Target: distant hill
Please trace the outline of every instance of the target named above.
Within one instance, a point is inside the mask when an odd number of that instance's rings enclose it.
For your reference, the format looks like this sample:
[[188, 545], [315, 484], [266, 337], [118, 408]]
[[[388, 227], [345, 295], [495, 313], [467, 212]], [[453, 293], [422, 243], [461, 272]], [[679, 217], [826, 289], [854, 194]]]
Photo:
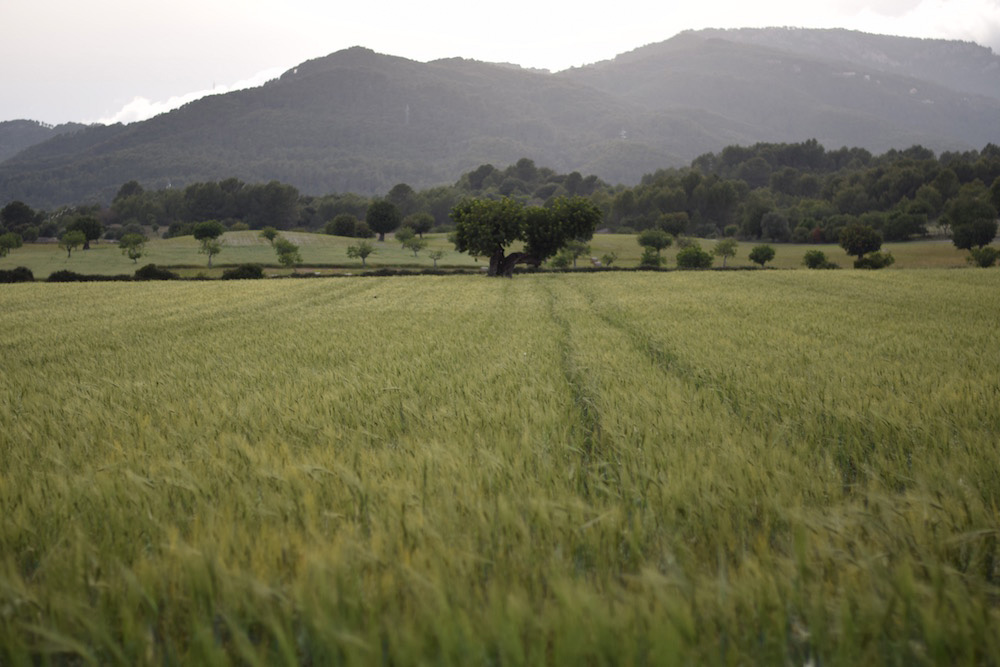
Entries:
[[59, 135], [84, 129], [85, 125], [74, 123], [70, 123], [54, 126], [31, 120], [0, 121], [0, 163], [29, 147], [40, 143]]
[[280, 180], [311, 194], [351, 191], [377, 195], [404, 181], [417, 189], [450, 182], [482, 163], [509, 164], [524, 156], [562, 172], [593, 173], [610, 182], [633, 183], [656, 168], [689, 164], [694, 157], [730, 144], [815, 139], [828, 146], [860, 146], [876, 152], [918, 144], [937, 150], [978, 148], [1000, 140], [1000, 59], [987, 49], [964, 43], [884, 37], [850, 31], [766, 30], [688, 32], [599, 63], [554, 74], [457, 58], [421, 63], [356, 47], [306, 62], [261, 87], [204, 98], [147, 121], [126, 126], [90, 127], [45, 140], [0, 163], [0, 203], [19, 198], [37, 207], [85, 201], [109, 201], [120, 184], [134, 178], [149, 188], [162, 188], [233, 176], [249, 182]]

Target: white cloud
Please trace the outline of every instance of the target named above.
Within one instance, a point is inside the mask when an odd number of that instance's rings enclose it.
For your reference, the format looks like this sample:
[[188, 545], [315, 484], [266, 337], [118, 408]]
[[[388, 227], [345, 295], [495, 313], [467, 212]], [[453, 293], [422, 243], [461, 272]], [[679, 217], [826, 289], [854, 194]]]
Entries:
[[154, 101], [142, 96], [136, 96], [115, 113], [101, 118], [95, 122], [103, 124], [110, 124], [121, 123], [126, 124], [146, 120], [155, 116], [178, 108], [188, 103], [209, 95], [225, 93], [260, 86], [284, 72], [279, 68], [270, 68], [260, 72], [253, 76], [230, 85], [217, 86], [212, 89], [193, 92], [159, 101]]

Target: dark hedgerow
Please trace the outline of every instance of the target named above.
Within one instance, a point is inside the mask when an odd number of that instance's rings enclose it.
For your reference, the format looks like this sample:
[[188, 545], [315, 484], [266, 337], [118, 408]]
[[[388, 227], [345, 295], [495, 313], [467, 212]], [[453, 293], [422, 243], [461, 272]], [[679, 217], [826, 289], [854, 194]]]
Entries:
[[82, 274], [67, 270], [61, 270], [53, 273], [47, 278], [46, 282], [56, 283], [61, 282], [102, 282], [129, 281], [133, 280], [132, 276], [122, 274], [118, 275]]
[[134, 280], [172, 280], [179, 279], [179, 275], [164, 268], [158, 267], [154, 264], [148, 264], [134, 271]]
[[225, 270], [221, 277], [224, 280], [257, 279], [264, 279], [264, 275], [263, 266], [256, 264], [243, 264], [236, 267]]
[[9, 283], [32, 282], [34, 281], [34, 277], [32, 271], [25, 267], [21, 266], [10, 270], [0, 270], [0, 283]]

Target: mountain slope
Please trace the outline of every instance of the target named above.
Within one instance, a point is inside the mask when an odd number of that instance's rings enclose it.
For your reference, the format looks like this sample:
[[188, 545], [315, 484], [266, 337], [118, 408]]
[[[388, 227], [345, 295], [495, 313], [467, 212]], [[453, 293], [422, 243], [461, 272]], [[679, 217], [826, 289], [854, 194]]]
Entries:
[[41, 143], [59, 135], [80, 130], [84, 128], [83, 124], [70, 123], [53, 126], [30, 120], [13, 120], [0, 122], [0, 162], [1, 162], [34, 145]]
[[[135, 179], [152, 189], [233, 177], [255, 182], [278, 179], [311, 194], [351, 191], [366, 194], [383, 193], [400, 181], [417, 188], [453, 182], [464, 172], [488, 162], [505, 166], [524, 156], [560, 171], [591, 172], [610, 182], [632, 183], [656, 168], [688, 164], [694, 157], [730, 144], [815, 139], [828, 146], [861, 146], [877, 152], [919, 143], [936, 150], [977, 148], [1000, 139], [1000, 99], [973, 91], [989, 87], [998, 58], [987, 51], [962, 43], [886, 38], [843, 31], [776, 31], [688, 32], [600, 63], [552, 74], [455, 58], [421, 63], [356, 47], [303, 63], [262, 87], [204, 98], [147, 121], [126, 126], [90, 127], [61, 135], [27, 149], [0, 164], [0, 203], [19, 198], [37, 207], [93, 200], [108, 202], [122, 182]], [[946, 79], [968, 64], [961, 91], [914, 75], [928, 57], [938, 63], [936, 79]]]
[[919, 143], [935, 149], [980, 146], [1000, 138], [1000, 99], [958, 92], [929, 81], [868, 68], [844, 60], [829, 59], [726, 39], [727, 31], [708, 31], [701, 33], [686, 33], [666, 42], [642, 48], [609, 61], [560, 73], [561, 77], [589, 86], [653, 110], [693, 108], [710, 110], [736, 122], [755, 127], [757, 141], [791, 141], [815, 137], [827, 146], [858, 145], [877, 151]]

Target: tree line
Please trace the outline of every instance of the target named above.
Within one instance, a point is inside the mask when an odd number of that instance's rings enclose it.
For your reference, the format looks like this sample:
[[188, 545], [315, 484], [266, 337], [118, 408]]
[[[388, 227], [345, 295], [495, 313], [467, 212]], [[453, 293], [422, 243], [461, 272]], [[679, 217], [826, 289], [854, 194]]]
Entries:
[[561, 174], [523, 158], [503, 169], [486, 163], [462, 175], [455, 183], [417, 191], [401, 182], [379, 198], [350, 193], [307, 195], [280, 181], [252, 185], [235, 178], [191, 184], [185, 187], [148, 190], [135, 180], [122, 184], [109, 207], [83, 203], [50, 211], [35, 211], [22, 202], [8, 202], [0, 211], [0, 234], [14, 234], [27, 243], [42, 237], [59, 237], [72, 229], [83, 232], [88, 242], [100, 238], [118, 239], [127, 234], [179, 236], [192, 234], [199, 223], [217, 220], [226, 230], [253, 229], [301, 230], [364, 238], [383, 234], [404, 223], [421, 235], [429, 230], [452, 231], [456, 222], [450, 214], [461, 201], [471, 198], [494, 200], [507, 198], [524, 206], [543, 206], [559, 198], [586, 198], [601, 214], [600, 229], [628, 234], [656, 228], [674, 236], [727, 237], [778, 242], [839, 243], [842, 230], [857, 225], [873, 228], [887, 241], [899, 241], [952, 231], [985, 220], [995, 220], [1000, 206], [1000, 147], [990, 144], [980, 150], [936, 154], [920, 145], [875, 156], [861, 147], [827, 150], [815, 140], [798, 143], [759, 143], [752, 146], [733, 146], [697, 157], [689, 167], [664, 169], [648, 174], [635, 186], [611, 185], [592, 175]]

